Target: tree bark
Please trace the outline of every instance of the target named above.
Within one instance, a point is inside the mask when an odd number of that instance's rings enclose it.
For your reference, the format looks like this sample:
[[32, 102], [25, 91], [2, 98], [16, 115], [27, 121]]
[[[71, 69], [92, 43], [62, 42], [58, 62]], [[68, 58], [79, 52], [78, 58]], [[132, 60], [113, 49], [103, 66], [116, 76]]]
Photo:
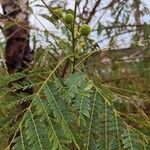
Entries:
[[6, 63], [8, 70], [9, 73], [15, 72], [17, 70], [21, 70], [27, 67], [29, 63], [33, 60], [33, 52], [30, 47], [29, 44], [29, 34], [30, 30], [29, 28], [29, 24], [28, 17], [29, 19], [28, 6], [28, 0], [4, 0], [1, 2], [2, 6], [3, 12], [5, 16], [5, 20], [6, 20], [4, 24], [3, 33], [5, 35], [6, 39], [6, 45], [5, 50], [6, 48], [5, 55]]

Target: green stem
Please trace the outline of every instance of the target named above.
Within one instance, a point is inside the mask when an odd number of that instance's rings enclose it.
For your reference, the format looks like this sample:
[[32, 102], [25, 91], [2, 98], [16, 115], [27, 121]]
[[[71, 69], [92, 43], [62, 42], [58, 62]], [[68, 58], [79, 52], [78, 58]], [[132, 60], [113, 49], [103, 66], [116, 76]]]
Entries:
[[75, 71], [76, 57], [76, 52], [77, 54], [76, 47], [76, 41], [77, 41], [76, 37], [75, 28], [76, 18], [77, 10], [78, 0], [75, 1], [74, 15], [74, 21], [72, 27], [72, 47], [73, 49], [72, 50], [74, 55], [73, 58], [73, 68], [72, 73], [76, 72]]

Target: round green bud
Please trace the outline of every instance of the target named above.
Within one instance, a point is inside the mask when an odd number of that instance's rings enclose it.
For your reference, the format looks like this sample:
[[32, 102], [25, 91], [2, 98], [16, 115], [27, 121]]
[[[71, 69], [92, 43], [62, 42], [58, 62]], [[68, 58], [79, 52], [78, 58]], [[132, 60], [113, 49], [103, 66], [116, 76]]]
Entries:
[[66, 12], [66, 14], [70, 14], [74, 15], [74, 11], [72, 9], [68, 9]]
[[62, 9], [58, 8], [59, 9], [54, 9], [53, 11], [54, 15], [54, 19], [64, 18], [63, 17], [63, 13]]
[[64, 19], [64, 20], [66, 23], [67, 24], [72, 24], [74, 20], [74, 16], [70, 13], [68, 13], [68, 15], [67, 13]]
[[80, 35], [84, 36], [88, 36], [91, 32], [92, 30], [90, 26], [86, 24], [85, 23], [82, 27], [81, 25], [80, 31]]

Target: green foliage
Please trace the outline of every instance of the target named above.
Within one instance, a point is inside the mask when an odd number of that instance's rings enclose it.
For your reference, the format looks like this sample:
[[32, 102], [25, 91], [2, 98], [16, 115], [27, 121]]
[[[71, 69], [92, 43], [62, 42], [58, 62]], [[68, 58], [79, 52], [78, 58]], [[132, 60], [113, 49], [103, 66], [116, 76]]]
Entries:
[[[52, 6], [59, 3], [53, 0], [47, 4], [42, 0], [43, 4], [38, 6], [49, 10], [50, 14], [42, 14], [40, 15], [51, 23], [60, 31], [59, 36], [44, 28], [44, 31], [37, 32], [38, 38], [33, 40], [33, 44], [37, 45], [35, 55], [35, 64], [27, 70], [9, 75], [1, 75], [0, 80], [0, 143], [4, 143], [3, 148], [8, 150], [12, 145], [14, 150], [26, 150], [30, 149], [37, 150], [60, 150], [70, 150], [74, 149], [89, 150], [150, 150], [150, 131], [149, 110], [145, 107], [149, 105], [149, 70], [149, 53], [148, 49], [149, 41], [149, 24], [145, 23], [142, 29], [140, 30], [141, 36], [138, 42], [145, 40], [141, 47], [138, 47], [138, 43], [134, 44], [135, 48], [134, 50], [131, 44], [130, 52], [122, 51], [119, 46], [112, 47], [121, 33], [131, 28], [138, 28], [134, 25], [128, 24], [131, 12], [127, 2], [120, 2], [113, 4], [104, 10], [111, 9], [112, 22], [105, 23], [99, 18], [97, 23], [92, 27], [84, 23], [90, 24], [90, 20], [99, 12], [96, 8], [91, 12], [87, 10], [89, 1], [87, 1], [82, 11], [77, 10], [81, 3], [75, 3], [75, 10], [63, 10], [60, 8], [67, 8], [66, 2], [62, 2], [58, 8]], [[97, 35], [103, 37], [113, 43], [107, 49], [101, 47], [93, 40], [87, 37], [92, 31], [96, 31]], [[29, 95], [26, 90], [33, 88], [33, 93]], [[29, 106], [23, 109], [21, 105], [28, 102]], [[117, 47], [120, 50], [111, 51], [109, 50]], [[109, 59], [108, 64], [101, 61]], [[133, 30], [134, 34], [138, 37], [135, 30]], [[10, 143], [6, 140], [11, 137]], [[104, 54], [102, 50], [107, 50]], [[147, 110], [145, 112], [141, 106]], [[78, 21], [73, 23], [74, 19]], [[66, 14], [65, 18], [62, 17]]]
[[[72, 147], [79, 149], [90, 149], [88, 150], [97, 149], [103, 149], [118, 150], [122, 149], [127, 150], [131, 149], [140, 150], [147, 147], [149, 143], [149, 138], [140, 131], [134, 128], [129, 127], [120, 116], [115, 107], [114, 106], [113, 97], [111, 93], [103, 88], [99, 88], [93, 83], [83, 74], [79, 73], [75, 73], [70, 75], [67, 79], [63, 80], [58, 78], [54, 76], [54, 80], [52, 82], [49, 77], [44, 80], [42, 85], [38, 87], [37, 93], [35, 92], [29, 107], [24, 111], [24, 115], [21, 119], [17, 121], [13, 127], [17, 128], [9, 132], [8, 134], [14, 134], [11, 143], [14, 143], [13, 150], [24, 149], [41, 149], [39, 150], [50, 149], [72, 149]], [[1, 125], [1, 135], [6, 134], [5, 129], [15, 120], [11, 120], [8, 126], [6, 122], [2, 122], [3, 118], [0, 119]], [[12, 113], [11, 107], [8, 112]], [[19, 137], [15, 135], [19, 133]], [[3, 109], [6, 107], [3, 105]]]
[[103, 25], [99, 22], [98, 23], [97, 34], [100, 35], [103, 29]]

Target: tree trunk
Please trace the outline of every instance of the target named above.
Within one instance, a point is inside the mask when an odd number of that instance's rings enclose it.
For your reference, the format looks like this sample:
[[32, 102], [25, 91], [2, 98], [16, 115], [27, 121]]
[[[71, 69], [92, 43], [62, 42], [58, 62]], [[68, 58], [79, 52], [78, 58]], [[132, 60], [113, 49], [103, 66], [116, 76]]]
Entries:
[[2, 6], [3, 12], [5, 16], [5, 20], [6, 20], [4, 24], [3, 32], [6, 38], [6, 48], [5, 54], [6, 64], [8, 68], [8, 72], [11, 73], [17, 70], [21, 70], [27, 67], [29, 63], [33, 60], [33, 52], [30, 47], [29, 44], [29, 24], [28, 20], [29, 16], [28, 9], [28, 0], [4, 0], [1, 2]]

